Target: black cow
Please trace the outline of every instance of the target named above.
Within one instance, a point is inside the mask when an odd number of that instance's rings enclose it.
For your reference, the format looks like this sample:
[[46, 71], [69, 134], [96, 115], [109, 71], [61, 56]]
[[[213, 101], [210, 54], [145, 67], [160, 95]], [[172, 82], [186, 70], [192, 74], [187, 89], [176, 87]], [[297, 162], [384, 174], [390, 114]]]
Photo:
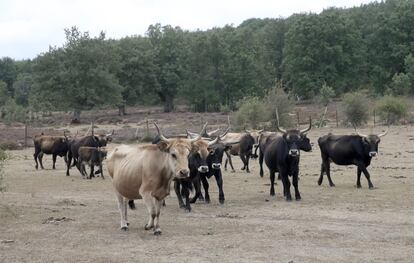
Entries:
[[37, 135], [33, 137], [35, 152], [33, 156], [36, 164], [34, 168], [38, 169], [38, 159], [42, 170], [44, 169], [42, 161], [43, 154], [51, 154], [53, 159], [53, 169], [55, 169], [55, 165], [57, 156], [64, 157], [66, 163], [66, 155], [68, 151], [69, 147], [69, 139], [64, 132], [64, 136], [52, 136], [41, 134], [42, 135]]
[[278, 131], [282, 133], [282, 136], [277, 135], [269, 136], [264, 144], [260, 146], [263, 153], [261, 160], [263, 161], [263, 156], [268, 169], [269, 167], [270, 179], [270, 195], [275, 196], [274, 184], [275, 180], [275, 173], [278, 172], [283, 183], [284, 195], [287, 201], [292, 200], [290, 189], [290, 182], [288, 177], [292, 175], [292, 183], [295, 189], [295, 196], [296, 200], [300, 200], [301, 196], [299, 191], [298, 184], [299, 165], [300, 157], [300, 150], [311, 151], [312, 147], [309, 140], [306, 136], [306, 133], [312, 128], [311, 119], [308, 129], [300, 130], [295, 129], [287, 131], [279, 127], [278, 120], [276, 127]]
[[321, 151], [322, 160], [320, 177], [317, 184], [321, 185], [323, 180], [323, 175], [326, 171], [330, 187], [336, 186], [332, 181], [330, 174], [330, 163], [331, 161], [338, 165], [357, 165], [357, 188], [361, 188], [361, 184], [360, 180], [362, 171], [368, 181], [368, 185], [371, 190], [374, 187], [370, 179], [370, 175], [367, 169], [371, 162], [371, 158], [376, 156], [378, 152], [378, 146], [380, 142], [380, 137], [387, 135], [388, 130], [380, 135], [365, 135], [357, 133], [357, 135], [345, 135], [341, 136], [330, 134], [323, 136], [318, 139], [318, 143]]
[[[69, 176], [69, 169], [73, 166], [77, 164], [78, 159], [79, 155], [79, 148], [83, 146], [99, 148], [97, 147], [105, 147], [112, 139], [110, 136], [106, 135], [88, 135], [90, 136], [86, 136], [79, 138], [73, 139], [69, 144], [69, 148], [67, 156], [68, 161], [67, 162], [67, 168], [66, 175]], [[73, 165], [72, 164], [72, 157], [74, 161]]]
[[[78, 156], [77, 167], [80, 172], [81, 172], [82, 176], [83, 177], [89, 179], [94, 176], [94, 166], [98, 166], [99, 167], [99, 171], [101, 174], [102, 179], [104, 179], [102, 164], [103, 160], [107, 157], [107, 153], [106, 149], [93, 147], [81, 146], [78, 151]], [[90, 174], [88, 177], [85, 168], [85, 164], [89, 165], [90, 167]]]
[[214, 140], [208, 143], [209, 154], [207, 158], [207, 163], [209, 170], [207, 173], [200, 173], [200, 179], [203, 185], [205, 193], [204, 198], [201, 192], [201, 186], [199, 182], [195, 186], [196, 193], [194, 197], [190, 201], [191, 203], [195, 203], [197, 199], [203, 200], [204, 199], [206, 203], [210, 203], [209, 188], [209, 184], [207, 179], [214, 175], [219, 191], [219, 201], [222, 205], [224, 203], [225, 199], [223, 188], [223, 182], [221, 170], [221, 166], [223, 155], [226, 151], [230, 150], [233, 144], [236, 144], [240, 142], [232, 142], [224, 143], [220, 141], [223, 136], [227, 133], [228, 129], [224, 134], [219, 136]]

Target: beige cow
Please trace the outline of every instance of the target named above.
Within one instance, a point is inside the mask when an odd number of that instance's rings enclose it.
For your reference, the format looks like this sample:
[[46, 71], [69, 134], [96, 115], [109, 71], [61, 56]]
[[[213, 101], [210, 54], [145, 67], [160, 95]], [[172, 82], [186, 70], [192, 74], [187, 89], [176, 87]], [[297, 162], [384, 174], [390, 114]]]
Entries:
[[[201, 139], [201, 136], [193, 139], [185, 139], [181, 138], [171, 139], [164, 138], [157, 125], [155, 124], [161, 140], [157, 145], [139, 145], [133, 146], [123, 145], [116, 147], [113, 151], [108, 154], [108, 159], [107, 164], [109, 173], [112, 178], [113, 185], [118, 199], [118, 205], [121, 215], [121, 230], [128, 230], [127, 211], [127, 206], [128, 200], [143, 199], [149, 214], [149, 218], [148, 222], [145, 226], [146, 231], [153, 228], [155, 236], [161, 234], [161, 229], [159, 225], [159, 219], [161, 204], [165, 197], [169, 195], [171, 182], [174, 178], [179, 179], [188, 178], [190, 175], [188, 165], [188, 157], [190, 153], [198, 150], [195, 142]], [[205, 124], [201, 133], [202, 134], [206, 126]]]

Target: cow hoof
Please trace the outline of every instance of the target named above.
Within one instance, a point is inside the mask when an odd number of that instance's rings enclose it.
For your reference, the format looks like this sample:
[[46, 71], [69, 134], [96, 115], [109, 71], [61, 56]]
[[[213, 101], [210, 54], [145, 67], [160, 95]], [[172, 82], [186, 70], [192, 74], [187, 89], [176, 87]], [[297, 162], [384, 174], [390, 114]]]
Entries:
[[162, 233], [160, 229], [156, 229], [155, 231], [154, 229], [154, 235], [157, 236], [161, 235], [161, 233]]
[[334, 183], [330, 183], [330, 187], [335, 187], [335, 184]]
[[360, 185], [356, 185], [356, 188], [362, 188], [362, 186]]
[[317, 183], [319, 186], [322, 184], [322, 180], [318, 180]]
[[292, 197], [286, 197], [286, 201], [289, 202], [293, 201], [292, 200]]
[[207, 199], [206, 197], [205, 202], [206, 204], [210, 203], [210, 199]]
[[237, 171], [233, 170], [232, 169], [231, 173], [235, 173]]
[[242, 167], [241, 170], [245, 170], [245, 167]]
[[128, 231], [128, 226], [122, 226], [121, 229], [123, 231]]
[[184, 208], [184, 211], [190, 213], [191, 211], [191, 207], [186, 207], [188, 208]]
[[128, 221], [126, 224], [128, 227], [130, 225]]
[[148, 225], [147, 223], [144, 227], [145, 230], [149, 230], [153, 228], [153, 226], [148, 226]]
[[296, 201], [300, 201], [301, 200], [301, 196], [296, 196], [295, 199], [296, 197]]
[[260, 172], [260, 177], [263, 177], [263, 172]]
[[185, 205], [183, 204], [179, 204], [179, 207], [184, 209], [185, 207]]
[[35, 169], [38, 170], [38, 166], [35, 166]]
[[224, 201], [224, 199], [220, 200], [219, 201], [220, 204], [224, 204], [225, 199]]
[[374, 188], [374, 186], [372, 185], [368, 187], [370, 188], [368, 189], [373, 190]]

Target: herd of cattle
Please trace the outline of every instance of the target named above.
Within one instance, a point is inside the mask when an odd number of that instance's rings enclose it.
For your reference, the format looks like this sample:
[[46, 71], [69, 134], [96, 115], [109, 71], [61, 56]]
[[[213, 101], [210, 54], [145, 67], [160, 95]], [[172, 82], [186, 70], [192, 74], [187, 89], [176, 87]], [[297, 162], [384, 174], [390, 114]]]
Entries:
[[[146, 230], [153, 229], [155, 235], [162, 233], [159, 224], [160, 209], [170, 190], [170, 183], [174, 181], [174, 187], [180, 207], [190, 212], [192, 203], [199, 201], [210, 202], [208, 179], [214, 176], [219, 190], [219, 203], [224, 203], [225, 199], [221, 167], [223, 156], [227, 157], [225, 169], [229, 161], [232, 171], [234, 170], [230, 155], [239, 155], [243, 163], [243, 170], [249, 172], [249, 159], [259, 157], [260, 174], [263, 178], [263, 160], [269, 169], [270, 177], [270, 195], [275, 196], [274, 184], [276, 171], [283, 184], [284, 196], [288, 201], [292, 200], [290, 188], [291, 184], [289, 177], [292, 177], [296, 201], [301, 199], [298, 184], [299, 164], [301, 151], [308, 152], [312, 150], [312, 145], [307, 136], [312, 127], [312, 122], [309, 118], [309, 127], [302, 130], [297, 129], [285, 130], [277, 123], [275, 132], [267, 132], [260, 130], [246, 131], [242, 133], [229, 133], [229, 127], [221, 135], [218, 130], [206, 132], [207, 122], [200, 133], [194, 133], [186, 130], [186, 135], [170, 138], [166, 138], [154, 122], [158, 134], [151, 144], [129, 145], [119, 145], [108, 153], [105, 147], [111, 141], [114, 133], [102, 135], [91, 134], [82, 137], [68, 138], [65, 133], [61, 136], [38, 135], [34, 137], [36, 170], [39, 162], [43, 170], [42, 158], [44, 154], [51, 154], [53, 158], [53, 169], [55, 169], [56, 156], [64, 157], [67, 168], [66, 175], [69, 176], [70, 167], [76, 166], [84, 178], [90, 178], [100, 174], [103, 179], [102, 161], [106, 158], [108, 171], [113, 183], [121, 216], [121, 230], [128, 230], [127, 206], [135, 210], [134, 199], [143, 199], [149, 214], [149, 220], [145, 226]], [[357, 165], [357, 188], [361, 187], [360, 178], [362, 172], [367, 179], [369, 188], [373, 188], [367, 168], [370, 164], [372, 157], [377, 156], [380, 137], [386, 135], [387, 131], [378, 135], [371, 134], [341, 135], [328, 134], [318, 139], [322, 160], [320, 176], [317, 184], [322, 185], [324, 172], [326, 173], [330, 186], [335, 186], [330, 176], [330, 163], [333, 162], [338, 165]], [[90, 172], [87, 176], [85, 164], [90, 165]], [[190, 199], [190, 193], [194, 190], [195, 195]], [[94, 166], [100, 169], [94, 172]], [[201, 184], [204, 190], [203, 196]]]

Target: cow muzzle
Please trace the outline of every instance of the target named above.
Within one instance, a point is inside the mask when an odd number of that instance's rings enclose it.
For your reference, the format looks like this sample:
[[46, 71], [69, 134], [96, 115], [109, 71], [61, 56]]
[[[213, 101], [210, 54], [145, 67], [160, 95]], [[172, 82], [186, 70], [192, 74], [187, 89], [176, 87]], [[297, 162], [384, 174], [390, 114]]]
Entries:
[[204, 166], [200, 166], [198, 169], [199, 172], [202, 173], [207, 173], [209, 170], [208, 166], [202, 165]]
[[371, 151], [370, 153], [369, 151], [369, 156], [372, 157], [376, 157], [377, 156], [377, 152], [373, 151]]
[[289, 150], [289, 155], [294, 156], [299, 156], [300, 154], [299, 150], [297, 149], [293, 149]]
[[212, 166], [213, 169], [217, 169], [217, 170], [221, 168], [221, 163], [213, 163]]
[[177, 174], [177, 178], [187, 178], [191, 175], [190, 174], [188, 169], [184, 169], [180, 170]]

